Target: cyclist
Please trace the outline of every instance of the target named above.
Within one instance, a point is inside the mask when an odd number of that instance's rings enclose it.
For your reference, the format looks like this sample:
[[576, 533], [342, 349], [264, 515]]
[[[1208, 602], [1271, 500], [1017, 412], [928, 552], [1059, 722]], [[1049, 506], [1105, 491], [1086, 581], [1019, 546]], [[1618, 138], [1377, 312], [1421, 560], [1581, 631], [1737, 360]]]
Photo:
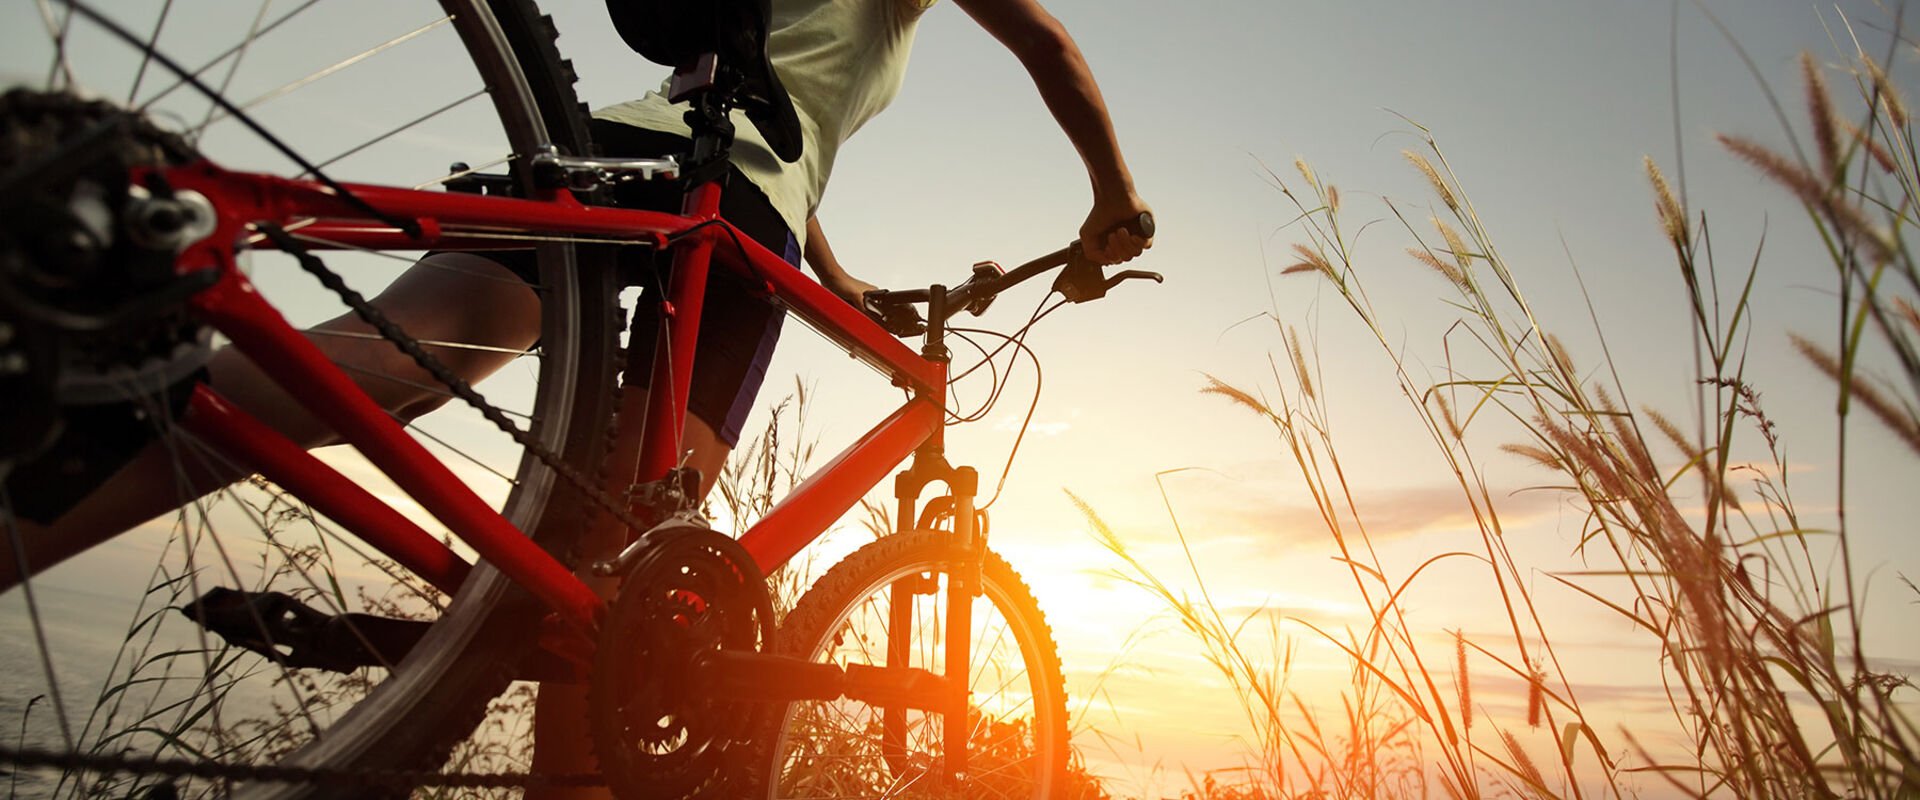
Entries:
[[[774, 0], [768, 54], [803, 121], [803, 156], [794, 164], [783, 163], [753, 126], [740, 117], [732, 157], [735, 173], [724, 194], [722, 213], [746, 233], [797, 266], [803, 255], [824, 286], [856, 306], [872, 285], [853, 276], [837, 261], [815, 215], [837, 151], [850, 135], [887, 105], [900, 87], [918, 21], [935, 0]], [[1022, 62], [1045, 104], [1082, 158], [1091, 184], [1093, 203], [1080, 229], [1085, 255], [1103, 264], [1127, 262], [1152, 244], [1119, 227], [1149, 209], [1136, 192], [1098, 87], [1074, 40], [1037, 0], [953, 0]], [[436, 352], [461, 377], [477, 382], [534, 344], [539, 334], [539, 301], [522, 277], [528, 270], [511, 256], [440, 252], [405, 272], [373, 301], [385, 314], [420, 340], [471, 342], [482, 347]], [[703, 316], [695, 383], [682, 443], [708, 490], [740, 433], [740, 425], [760, 386], [784, 315], [723, 278], [714, 279]], [[19, 512], [10, 531], [38, 571], [181, 504], [175, 457], [170, 446], [150, 444], [88, 498], [45, 514]], [[435, 383], [406, 356], [383, 341], [320, 335], [315, 343], [351, 373], [378, 403], [408, 419], [446, 403], [445, 396], [420, 389]], [[223, 351], [209, 365], [215, 387], [235, 403], [307, 447], [330, 444], [333, 433], [235, 351]], [[687, 129], [679, 110], [653, 94], [599, 111], [593, 133], [610, 155], [642, 156], [685, 151]], [[565, 773], [590, 769], [583, 686], [544, 686], [538, 705], [536, 767]], [[679, 190], [660, 184], [629, 184], [623, 202], [677, 212]], [[186, 464], [194, 491], [205, 494], [242, 476], [208, 463]], [[370, 328], [350, 314], [317, 325], [320, 331], [366, 333]], [[0, 557], [0, 591], [20, 579], [14, 559]], [[622, 410], [644, 408], [644, 385], [622, 397]], [[601, 796], [593, 791], [563, 790], [529, 795], [549, 798]]]

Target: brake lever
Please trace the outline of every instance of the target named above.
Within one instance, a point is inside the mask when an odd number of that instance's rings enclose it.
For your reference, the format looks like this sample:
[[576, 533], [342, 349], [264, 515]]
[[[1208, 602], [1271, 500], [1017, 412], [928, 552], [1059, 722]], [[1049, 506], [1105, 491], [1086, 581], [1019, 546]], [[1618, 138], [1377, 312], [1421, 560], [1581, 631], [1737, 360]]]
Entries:
[[1149, 279], [1159, 284], [1164, 284], [1164, 276], [1159, 273], [1150, 271], [1129, 269], [1116, 273], [1105, 281], [1105, 289], [1109, 290], [1120, 283], [1130, 279]]
[[885, 290], [877, 290], [863, 294], [861, 309], [868, 316], [891, 334], [901, 338], [925, 334], [927, 327], [925, 320], [911, 303], [888, 303], [884, 300], [889, 293]]

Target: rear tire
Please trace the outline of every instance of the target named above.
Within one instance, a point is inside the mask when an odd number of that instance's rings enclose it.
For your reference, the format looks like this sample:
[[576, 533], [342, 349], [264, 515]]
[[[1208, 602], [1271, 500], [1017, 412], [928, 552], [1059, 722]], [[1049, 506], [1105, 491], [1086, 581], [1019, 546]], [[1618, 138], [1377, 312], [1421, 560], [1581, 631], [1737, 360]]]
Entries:
[[[470, 735], [530, 649], [545, 611], [527, 592], [481, 563], [450, 600], [413, 588], [422, 581], [350, 552], [362, 546], [261, 480], [259, 492], [194, 504], [154, 535], [126, 536], [100, 547], [100, 562], [126, 568], [105, 580], [70, 570], [27, 579], [44, 590], [32, 614], [11, 591], [0, 608], [0, 639], [26, 643], [29, 629], [50, 639], [30, 675], [0, 675], [0, 727], [18, 731], [27, 747], [336, 771], [365, 782], [346, 785], [183, 783], [183, 796], [365, 796], [408, 791], [364, 778], [376, 770], [437, 768]], [[436, 4], [381, 3], [357, 10], [335, 3], [232, 9], [168, 4], [158, 13], [113, 8], [107, 16], [152, 26], [140, 40], [178, 59], [313, 161], [337, 178], [399, 185], [444, 178], [446, 163], [464, 157], [486, 171], [509, 171], [528, 194], [533, 188], [524, 157], [549, 144], [573, 155], [593, 152], [585, 112], [575, 97], [573, 67], [557, 53], [553, 23], [528, 0], [441, 0]], [[511, 402], [494, 395], [536, 444], [598, 485], [615, 401], [620, 311], [611, 248], [529, 241], [537, 252], [542, 344], [501, 371]], [[0, 23], [21, 36], [0, 55], [0, 72], [46, 78], [36, 90], [57, 96], [106, 98], [174, 131], [222, 167], [298, 177], [303, 173], [141, 53], [58, 3], [0, 11]], [[387, 668], [363, 668], [345, 677], [283, 666], [230, 645], [175, 613], [212, 585], [290, 593], [324, 613], [426, 614], [434, 623], [406, 657]], [[489, 483], [480, 493], [547, 551], [567, 560], [597, 507], [535, 454], [468, 425], [472, 440], [448, 444], [421, 427], [414, 430], [450, 467]], [[25, 795], [143, 796], [159, 775], [42, 778], [22, 769], [15, 787]], [[290, 283], [290, 317], [327, 298], [276, 253], [252, 254], [252, 281], [271, 297], [279, 280]], [[145, 420], [185, 459], [224, 459], [166, 422], [164, 410]], [[125, 616], [86, 615], [100, 594], [124, 588], [123, 597], [107, 598], [135, 618], [128, 631], [80, 627], [87, 623], [118, 625]], [[323, 260], [354, 280], [350, 254], [322, 253]], [[397, 274], [391, 262], [370, 259], [362, 275]], [[478, 159], [511, 153], [505, 168]], [[221, 35], [244, 41], [221, 54]], [[44, 29], [49, 42], [25, 41]]]
[[[507, 688], [514, 671], [533, 649], [545, 608], [527, 592], [484, 563], [479, 565], [443, 616], [397, 672], [328, 731], [331, 742], [317, 742], [294, 757], [293, 763], [307, 766], [362, 769], [436, 768], [486, 718], [489, 702]], [[610, 437], [609, 425], [615, 404], [616, 332], [622, 327], [611, 248], [544, 243], [537, 248], [543, 302], [542, 342], [568, 342], [566, 363], [543, 358], [538, 401], [531, 417], [548, 430], [544, 437], [563, 461], [599, 484], [598, 468]], [[554, 24], [528, 0], [442, 0], [451, 15], [467, 1], [490, 9], [544, 125], [544, 132], [530, 128], [514, 141], [516, 153], [531, 152], [522, 137], [530, 136], [577, 155], [592, 152], [585, 108], [574, 98], [574, 69], [558, 54]], [[528, 452], [520, 465], [518, 487], [502, 512], [551, 553], [570, 560], [574, 541], [591, 525], [598, 506]], [[332, 796], [337, 790], [282, 786], [294, 795]], [[530, 188], [528, 170], [513, 170], [523, 188]], [[484, 53], [475, 52], [476, 66], [485, 63]]]

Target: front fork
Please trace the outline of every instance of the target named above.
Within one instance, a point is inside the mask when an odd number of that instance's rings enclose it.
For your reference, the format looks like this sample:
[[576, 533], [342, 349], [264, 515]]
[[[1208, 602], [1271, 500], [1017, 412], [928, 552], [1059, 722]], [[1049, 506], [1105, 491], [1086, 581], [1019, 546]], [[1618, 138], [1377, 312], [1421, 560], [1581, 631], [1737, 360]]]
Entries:
[[[950, 694], [943, 703], [943, 754], [940, 779], [949, 783], [965, 780], [971, 727], [970, 712], [972, 605], [982, 588], [981, 572], [986, 547], [985, 532], [978, 527], [975, 501], [978, 485], [977, 471], [970, 467], [950, 467], [938, 453], [938, 436], [931, 447], [917, 454], [913, 466], [896, 477], [897, 528], [902, 532], [915, 527], [918, 498], [925, 485], [936, 480], [946, 483], [951, 493], [928, 504], [920, 520], [923, 526], [939, 515], [951, 515], [957, 558], [948, 568], [947, 611], [943, 633], [946, 642], [944, 672]], [[910, 667], [915, 597], [941, 591], [936, 578], [923, 576], [898, 580], [892, 587], [887, 642], [887, 666]], [[897, 775], [908, 769], [906, 708], [890, 706], [882, 709], [882, 753]]]

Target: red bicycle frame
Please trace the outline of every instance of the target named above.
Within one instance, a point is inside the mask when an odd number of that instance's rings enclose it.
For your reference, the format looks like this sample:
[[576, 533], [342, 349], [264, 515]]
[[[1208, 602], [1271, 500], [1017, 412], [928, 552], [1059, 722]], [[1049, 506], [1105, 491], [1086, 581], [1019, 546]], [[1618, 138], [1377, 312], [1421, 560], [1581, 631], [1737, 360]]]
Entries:
[[[418, 227], [417, 234], [371, 218], [363, 207], [318, 183], [227, 171], [205, 161], [165, 171], [165, 180], [176, 190], [195, 190], [210, 199], [219, 217], [215, 233], [179, 257], [180, 271], [219, 270], [217, 281], [191, 299], [193, 309], [486, 560], [541, 599], [580, 632], [593, 631], [605, 604], [587, 585], [498, 514], [424, 449], [256, 292], [234, 263], [236, 248], [267, 245], [252, 226], [299, 224], [310, 249], [500, 249], [500, 232], [540, 236], [585, 237], [674, 247], [675, 269], [663, 306], [672, 357], [655, 359], [652, 385], [673, 390], [650, 392], [636, 483], [660, 480], [676, 464], [675, 437], [653, 434], [682, 427], [708, 270], [713, 262], [760, 281], [765, 291], [835, 342], [912, 392], [908, 401], [803, 483], [739, 539], [764, 572], [776, 568], [804, 548], [918, 447], [943, 435], [946, 365], [920, 356], [861, 313], [717, 216], [721, 188], [709, 182], [690, 192], [683, 215], [585, 205], [563, 190], [535, 200], [357, 185], [346, 188], [368, 206]], [[185, 424], [298, 495], [368, 543], [444, 590], [456, 589], [470, 567], [449, 548], [295, 445], [202, 385], [192, 401]]]

